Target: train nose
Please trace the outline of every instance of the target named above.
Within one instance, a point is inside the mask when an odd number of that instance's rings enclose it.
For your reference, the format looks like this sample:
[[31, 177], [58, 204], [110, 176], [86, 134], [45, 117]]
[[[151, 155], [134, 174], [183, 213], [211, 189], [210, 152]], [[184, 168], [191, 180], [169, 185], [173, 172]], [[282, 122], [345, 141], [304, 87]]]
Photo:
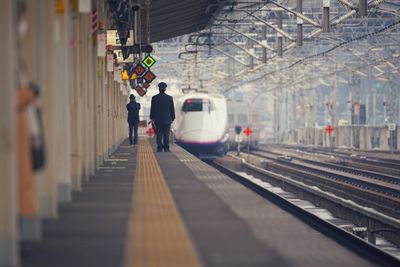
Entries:
[[216, 142], [218, 138], [217, 134], [210, 131], [204, 130], [195, 130], [191, 131], [186, 131], [181, 133], [181, 137], [182, 141], [188, 142], [205, 143]]

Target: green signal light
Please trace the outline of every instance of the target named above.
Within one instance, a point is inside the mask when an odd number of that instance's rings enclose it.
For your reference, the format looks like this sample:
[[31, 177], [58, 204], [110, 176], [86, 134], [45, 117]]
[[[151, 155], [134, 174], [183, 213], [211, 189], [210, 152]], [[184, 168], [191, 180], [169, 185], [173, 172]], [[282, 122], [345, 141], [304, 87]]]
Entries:
[[156, 60], [149, 55], [141, 62], [145, 65], [145, 66], [149, 68], [155, 64], [156, 62]]

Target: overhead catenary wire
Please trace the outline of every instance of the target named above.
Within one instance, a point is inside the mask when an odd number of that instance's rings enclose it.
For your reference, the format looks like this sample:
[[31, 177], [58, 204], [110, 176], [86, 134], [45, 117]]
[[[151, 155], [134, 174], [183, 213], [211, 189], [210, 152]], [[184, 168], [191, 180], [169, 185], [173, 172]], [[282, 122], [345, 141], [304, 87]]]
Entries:
[[280, 68], [269, 72], [264, 74], [261, 76], [250, 81], [253, 82], [257, 81], [264, 78], [266, 78], [265, 77], [278, 72], [290, 69], [308, 60], [316, 58], [321, 56], [325, 56], [330, 53], [339, 48], [351, 43], [361, 41], [369, 38], [375, 35], [377, 35], [385, 32], [392, 29], [395, 26], [400, 24], [400, 20], [399, 20], [383, 28], [367, 34], [353, 38], [349, 40], [344, 41], [322, 52], [321, 52], [308, 56], [296, 61], [285, 67]]

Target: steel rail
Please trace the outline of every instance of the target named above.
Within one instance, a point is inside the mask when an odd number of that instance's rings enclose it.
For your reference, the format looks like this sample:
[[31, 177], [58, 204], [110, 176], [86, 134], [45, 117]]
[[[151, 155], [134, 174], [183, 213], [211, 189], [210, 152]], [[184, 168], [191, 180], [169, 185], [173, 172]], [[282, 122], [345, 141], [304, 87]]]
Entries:
[[[396, 266], [400, 264], [400, 260], [395, 257], [367, 242], [351, 233], [344, 230], [325, 220], [324, 220], [300, 207], [295, 205], [286, 199], [252, 182], [244, 177], [216, 162], [212, 162], [211, 165], [229, 177], [245, 186], [262, 197], [271, 201], [311, 226], [340, 243], [352, 251], [376, 263], [386, 266]], [[264, 172], [264, 175], [272, 175], [274, 174]], [[344, 203], [344, 208], [348, 209], [348, 205]], [[321, 193], [314, 192], [318, 195]]]

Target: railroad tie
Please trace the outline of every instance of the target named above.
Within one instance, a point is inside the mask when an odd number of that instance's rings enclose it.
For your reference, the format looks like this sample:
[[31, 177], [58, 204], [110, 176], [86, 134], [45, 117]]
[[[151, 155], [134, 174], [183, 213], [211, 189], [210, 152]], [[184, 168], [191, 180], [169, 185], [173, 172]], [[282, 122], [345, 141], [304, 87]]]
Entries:
[[133, 186], [132, 211], [129, 223], [127, 242], [126, 246], [124, 267], [200, 267], [201, 265], [175, 205], [174, 201], [165, 181], [162, 173], [149, 142], [147, 139], [141, 139], [137, 156], [137, 167]]

